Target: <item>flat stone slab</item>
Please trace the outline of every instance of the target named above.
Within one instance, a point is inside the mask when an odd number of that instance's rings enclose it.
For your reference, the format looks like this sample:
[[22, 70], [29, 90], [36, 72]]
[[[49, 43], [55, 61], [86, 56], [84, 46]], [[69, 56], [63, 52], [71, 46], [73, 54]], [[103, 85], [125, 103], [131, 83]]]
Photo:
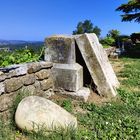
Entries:
[[46, 44], [45, 53], [45, 61], [53, 62], [54, 63], [61, 63], [68, 64], [75, 63], [75, 42], [74, 38], [71, 37], [73, 36], [61, 35], [54, 35], [56, 36], [51, 36], [45, 39], [45, 46]]
[[83, 67], [76, 63], [74, 64], [59, 64], [55, 63], [52, 70], [53, 75], [54, 79], [54, 84], [56, 89], [58, 88], [62, 88], [69, 91], [77, 91], [81, 88], [83, 87]]
[[97, 90], [99, 94], [104, 96], [107, 97], [112, 97], [117, 95], [116, 89], [119, 85], [119, 83], [111, 65], [108, 59], [107, 55], [105, 51], [102, 47], [98, 40], [97, 36], [93, 33], [89, 34], [85, 34], [81, 35], [75, 37], [76, 41], [76, 42], [84, 60], [90, 73], [92, 78], [94, 82], [97, 87]]
[[90, 89], [86, 87], [82, 87], [82, 88], [75, 92], [71, 92], [60, 89], [57, 93], [57, 94], [64, 95], [65, 95], [74, 99], [79, 100], [86, 102], [87, 102], [89, 97], [90, 97], [90, 93], [91, 93]]

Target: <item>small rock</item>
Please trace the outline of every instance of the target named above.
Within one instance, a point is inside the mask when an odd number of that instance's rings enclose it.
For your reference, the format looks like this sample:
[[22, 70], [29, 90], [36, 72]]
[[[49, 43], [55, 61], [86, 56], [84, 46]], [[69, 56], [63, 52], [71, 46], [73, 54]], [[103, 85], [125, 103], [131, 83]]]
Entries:
[[48, 78], [50, 79], [46, 79], [42, 81], [40, 81], [41, 87], [41, 89], [45, 91], [45, 90], [49, 90], [48, 89], [53, 87], [53, 82], [52, 78]]
[[35, 79], [42, 80], [47, 79], [50, 75], [50, 70], [48, 70], [44, 69], [36, 73], [35, 74], [37, 78]]
[[30, 85], [35, 83], [35, 78], [34, 74], [29, 74], [25, 76], [22, 78], [22, 81], [25, 86]]
[[71, 127], [76, 128], [77, 126], [77, 119], [72, 115], [68, 112], [56, 104], [51, 101], [41, 97], [35, 96], [31, 96], [23, 99], [19, 104], [16, 111], [15, 116], [15, 121], [18, 127], [23, 130], [32, 131], [32, 130], [39, 131], [39, 127], [40, 129], [43, 127], [47, 128], [47, 130], [54, 130], [62, 128], [66, 129], [67, 127]]

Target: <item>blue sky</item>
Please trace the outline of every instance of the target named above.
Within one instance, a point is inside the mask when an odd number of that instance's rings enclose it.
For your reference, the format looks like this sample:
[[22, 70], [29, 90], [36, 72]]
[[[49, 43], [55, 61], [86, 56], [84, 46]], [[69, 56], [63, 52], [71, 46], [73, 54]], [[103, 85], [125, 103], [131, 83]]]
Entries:
[[121, 12], [116, 12], [115, 10], [120, 4], [128, 2], [126, 0], [0, 0], [0, 39], [4, 39], [29, 40], [42, 40], [46, 37], [53, 34], [71, 34], [76, 28], [77, 23], [86, 19], [90, 19], [94, 25], [96, 25], [101, 28], [102, 31], [101, 36], [105, 36], [110, 29], [116, 29], [120, 30], [122, 34], [130, 34], [133, 32], [139, 32], [140, 24], [132, 22], [121, 22], [120, 16]]

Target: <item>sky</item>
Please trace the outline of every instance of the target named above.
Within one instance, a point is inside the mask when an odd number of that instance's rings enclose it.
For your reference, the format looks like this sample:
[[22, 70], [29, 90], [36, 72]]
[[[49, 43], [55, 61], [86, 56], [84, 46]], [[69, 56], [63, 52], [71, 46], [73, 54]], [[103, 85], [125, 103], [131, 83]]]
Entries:
[[25, 40], [38, 41], [42, 41], [48, 36], [56, 34], [72, 34], [73, 30], [75, 30], [78, 22], [86, 20], [86, 19], [91, 20], [94, 26], [98, 26], [102, 30], [101, 37], [105, 36], [109, 30], [114, 29], [121, 31], [121, 34], [129, 35], [133, 32], [140, 32], [140, 24], [133, 22], [121, 22], [121, 12], [116, 12], [115, 10], [119, 5], [128, 1], [129, 0], [0, 0], [0, 39], [13, 40]]

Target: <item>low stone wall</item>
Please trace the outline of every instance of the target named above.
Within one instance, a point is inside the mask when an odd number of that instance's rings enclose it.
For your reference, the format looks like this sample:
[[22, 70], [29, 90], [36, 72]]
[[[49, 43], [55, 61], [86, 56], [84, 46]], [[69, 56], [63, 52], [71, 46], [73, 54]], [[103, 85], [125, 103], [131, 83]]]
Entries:
[[48, 97], [52, 95], [53, 93], [53, 87], [54, 87], [52, 74], [51, 72], [52, 64], [53, 63], [41, 61], [43, 62], [26, 63], [26, 64], [13, 65], [9, 67], [4, 68], [0, 68], [0, 118], [1, 116], [5, 118], [6, 118], [8, 114], [10, 108], [15, 98], [18, 94], [22, 94], [24, 92], [28, 92], [29, 95], [37, 95], [45, 97]]

